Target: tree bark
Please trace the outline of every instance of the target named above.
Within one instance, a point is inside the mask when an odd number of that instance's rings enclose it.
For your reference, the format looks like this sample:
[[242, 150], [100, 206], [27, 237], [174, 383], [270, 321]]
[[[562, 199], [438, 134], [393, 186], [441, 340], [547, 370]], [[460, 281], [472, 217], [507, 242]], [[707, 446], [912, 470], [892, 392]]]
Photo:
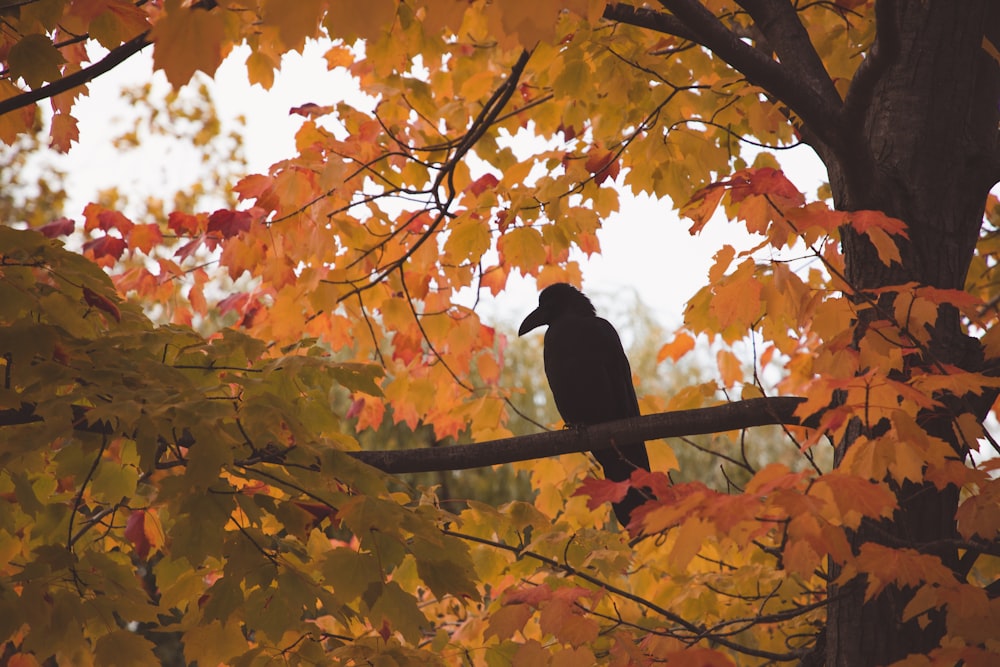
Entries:
[[[700, 44], [789, 108], [798, 120], [799, 135], [818, 152], [827, 169], [835, 206], [839, 211], [878, 210], [907, 224], [907, 238], [897, 238], [902, 261], [885, 265], [866, 236], [846, 227], [841, 231], [847, 281], [856, 293], [859, 310], [855, 339], [860, 341], [871, 322], [891, 317], [893, 295], [882, 288], [909, 283], [946, 289], [963, 289], [980, 231], [987, 194], [1000, 178], [1000, 66], [984, 46], [1000, 47], [1000, 4], [993, 0], [875, 0], [876, 36], [842, 101], [834, 91], [802, 26], [795, 26], [795, 5], [785, 0], [736, 0], [764, 39], [754, 48], [693, 0], [659, 0], [666, 12], [609, 4], [604, 17], [664, 32]], [[866, 602], [864, 580], [855, 580], [840, 586], [831, 583], [827, 625], [804, 664], [838, 667], [872, 667], [889, 664], [914, 653], [926, 653], [938, 645], [945, 631], [943, 618], [933, 617], [925, 628], [899, 620], [914, 591], [889, 588], [880, 596]], [[891, 520], [865, 523], [852, 536], [856, 548], [869, 541], [895, 545], [943, 544], [954, 537], [958, 490], [925, 484], [896, 487], [899, 509]], [[972, 371], [988, 370], [979, 343], [965, 334], [957, 308], [941, 306], [927, 346], [908, 360], [911, 369], [946, 364]], [[951, 443], [958, 459], [968, 454], [952, 428], [954, 418], [968, 412], [982, 420], [997, 394], [990, 392], [981, 396], [940, 397], [946, 408], [917, 416], [930, 435]], [[863, 430], [859, 421], [851, 425], [834, 458], [837, 466]], [[926, 548], [963, 577], [957, 553]], [[909, 371], [893, 378], [906, 382]], [[881, 290], [875, 305], [870, 292]]]
[[[866, 238], [845, 227], [843, 237], [847, 281], [860, 292], [910, 282], [948, 289], [962, 289], [980, 231], [987, 194], [998, 179], [1000, 68], [982, 47], [984, 37], [996, 31], [1000, 14], [995, 2], [891, 2], [880, 0], [877, 40], [845, 103], [847, 141], [840, 146], [818, 147], [828, 168], [836, 209], [843, 210], [875, 209], [906, 222], [909, 240], [898, 239], [903, 262], [885, 265]], [[937, 615], [922, 629], [916, 621], [901, 623], [902, 611], [915, 591], [890, 588], [873, 600], [864, 601], [864, 581], [856, 579], [841, 587], [831, 584], [826, 637], [826, 665], [836, 667], [889, 664], [912, 654], [925, 654], [938, 645], [945, 632], [944, 619]], [[857, 546], [866, 541], [924, 544], [954, 539], [958, 490], [952, 486], [940, 491], [930, 484], [898, 487], [899, 509], [891, 521], [865, 523], [852, 537]], [[941, 307], [928, 350], [913, 360], [917, 367], [938, 362], [980, 371], [983, 358], [978, 343], [964, 334], [956, 309]], [[979, 412], [992, 398], [946, 400], [950, 408], [920, 419], [930, 434], [951, 443], [958, 457], [967, 454], [952, 429], [952, 419], [962, 412]], [[953, 551], [935, 553], [959, 576], [958, 553]], [[858, 340], [868, 321], [885, 318], [884, 311], [860, 314]], [[845, 438], [834, 462], [839, 464], [854, 438]], [[880, 299], [884, 308], [892, 305], [890, 296]]]

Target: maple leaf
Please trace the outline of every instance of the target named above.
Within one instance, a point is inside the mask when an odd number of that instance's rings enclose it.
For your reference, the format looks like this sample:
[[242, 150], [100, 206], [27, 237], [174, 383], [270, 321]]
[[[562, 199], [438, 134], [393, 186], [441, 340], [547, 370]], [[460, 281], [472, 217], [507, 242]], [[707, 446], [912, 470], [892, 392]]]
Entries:
[[119, 260], [123, 255], [126, 245], [123, 239], [105, 234], [95, 239], [85, 242], [83, 246], [84, 251], [89, 254], [102, 265]]
[[805, 203], [804, 196], [785, 176], [781, 171], [770, 167], [764, 167], [756, 169], [748, 169], [735, 173], [725, 184], [730, 190], [730, 196], [732, 203], [737, 204], [742, 202], [748, 197], [755, 195], [769, 195], [777, 198], [791, 206], [801, 206]]
[[209, 216], [206, 228], [208, 232], [219, 231], [224, 239], [235, 236], [250, 229], [251, 221], [251, 216], [248, 212], [240, 210], [235, 210], [221, 209], [216, 211]]
[[682, 357], [695, 348], [695, 340], [690, 334], [683, 332], [678, 332], [675, 336], [673, 341], [662, 346], [657, 354], [657, 363], [661, 363], [669, 358], [676, 363]]
[[162, 243], [163, 237], [162, 233], [158, 224], [153, 223], [135, 225], [131, 230], [129, 230], [126, 237], [130, 248], [134, 250], [140, 250], [148, 255], [152, 248]]
[[47, 82], [55, 81], [61, 74], [60, 68], [65, 62], [64, 58], [49, 38], [43, 34], [28, 34], [15, 43], [9, 50], [6, 57], [7, 66], [14, 79], [23, 78], [29, 87], [36, 88]]
[[180, 235], [193, 235], [205, 229], [208, 221], [201, 216], [198, 216], [174, 211], [169, 214], [167, 224], [168, 228]]
[[65, 217], [61, 217], [37, 228], [38, 231], [49, 238], [55, 238], [59, 236], [64, 236], [72, 234], [75, 228], [75, 222], [71, 219]]
[[84, 286], [83, 291], [84, 301], [89, 305], [105, 312], [112, 316], [117, 321], [121, 321], [121, 314], [117, 305], [106, 296], [95, 292], [91, 288]]
[[155, 23], [149, 36], [154, 45], [153, 58], [154, 66], [165, 73], [169, 82], [176, 88], [188, 83], [196, 71], [201, 71], [210, 76], [214, 74], [229, 49], [226, 37], [226, 11], [220, 7], [206, 9], [198, 6], [184, 7], [179, 0], [164, 0], [164, 13]]
[[522, 630], [529, 619], [534, 615], [534, 611], [530, 605], [518, 603], [508, 603], [489, 615], [485, 637], [495, 636], [502, 641], [513, 637], [514, 633]]
[[608, 502], [617, 503], [624, 499], [631, 484], [627, 481], [615, 482], [608, 479], [586, 478], [572, 494], [574, 496], [582, 496], [587, 497], [587, 509], [594, 510]]
[[609, 151], [603, 151], [599, 149], [595, 149], [589, 153], [584, 166], [587, 171], [593, 175], [594, 182], [598, 185], [602, 184], [608, 179], [616, 179], [620, 171], [620, 163], [615, 154]]

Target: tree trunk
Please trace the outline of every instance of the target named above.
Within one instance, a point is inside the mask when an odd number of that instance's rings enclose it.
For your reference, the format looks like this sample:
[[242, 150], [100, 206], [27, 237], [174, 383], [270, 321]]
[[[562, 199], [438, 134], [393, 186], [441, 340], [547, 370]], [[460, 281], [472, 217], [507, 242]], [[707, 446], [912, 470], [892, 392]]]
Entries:
[[[848, 282], [859, 292], [909, 282], [949, 289], [962, 289], [979, 234], [987, 193], [998, 179], [1000, 75], [998, 64], [983, 48], [983, 40], [1000, 32], [1000, 2], [942, 0], [891, 2], [880, 0], [876, 45], [859, 74], [846, 101], [849, 140], [843, 146], [816, 146], [828, 168], [836, 207], [841, 210], [877, 209], [906, 222], [909, 240], [898, 239], [903, 263], [886, 266], [866, 238], [846, 228], [842, 236]], [[865, 581], [855, 580], [841, 587], [832, 586], [826, 640], [826, 665], [849, 667], [886, 665], [914, 653], [925, 653], [937, 646], [944, 633], [943, 618], [933, 618], [927, 627], [899, 621], [913, 591], [890, 588], [874, 600], [864, 601]], [[892, 521], [865, 524], [853, 537], [856, 545], [869, 541], [916, 545], [954, 538], [958, 490], [950, 487], [941, 492], [929, 485], [897, 488], [900, 507]], [[978, 371], [983, 363], [978, 343], [963, 333], [957, 310], [944, 306], [939, 312], [930, 347], [934, 361]], [[967, 398], [949, 402], [951, 409], [925, 418], [928, 431], [952, 444], [958, 456], [965, 454], [950, 425], [957, 413], [982, 410], [983, 399], [974, 409]], [[859, 316], [857, 340], [869, 321], [885, 318], [873, 308]], [[837, 453], [836, 465], [861, 430], [853, 427]], [[934, 552], [958, 572], [957, 553]], [[914, 364], [929, 364], [933, 359], [917, 357]], [[881, 297], [882, 305], [891, 305], [892, 295]]]

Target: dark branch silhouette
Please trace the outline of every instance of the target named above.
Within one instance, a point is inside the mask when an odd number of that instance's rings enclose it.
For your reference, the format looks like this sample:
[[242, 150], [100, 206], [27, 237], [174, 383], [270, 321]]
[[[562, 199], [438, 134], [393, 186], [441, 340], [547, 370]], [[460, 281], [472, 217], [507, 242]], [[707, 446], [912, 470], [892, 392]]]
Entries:
[[76, 72], [69, 74], [46, 85], [4, 100], [0, 101], [0, 115], [4, 114], [35, 103], [41, 100], [49, 98], [84, 84], [109, 71], [140, 51], [151, 43], [148, 39], [150, 31], [146, 31], [110, 51], [104, 58], [93, 64]]
[[[403, 450], [379, 450], [348, 452], [356, 459], [390, 474], [460, 470], [549, 457], [568, 453], [592, 451], [613, 448], [615, 442], [630, 442], [722, 432], [766, 425], [812, 425], [812, 418], [805, 422], [795, 415], [795, 410], [805, 399], [798, 397], [766, 397], [728, 403], [712, 407], [654, 414], [619, 420], [581, 428], [573, 428], [470, 444]], [[38, 422], [43, 419], [34, 413], [34, 406], [25, 403], [20, 409], [0, 410], [0, 428]], [[87, 423], [86, 414], [89, 408], [74, 406], [74, 423], [77, 430], [93, 433], [114, 435], [116, 430], [106, 421]], [[193, 440], [184, 446], [196, 446]]]
[[796, 407], [806, 399], [798, 397], [769, 397], [752, 399], [706, 408], [653, 414], [614, 421], [596, 425], [514, 437], [472, 444], [396, 451], [374, 451], [352, 452], [352, 456], [390, 474], [466, 469], [548, 457], [563, 454], [612, 448], [617, 441], [627, 442], [722, 432], [775, 424], [798, 425], [803, 422], [795, 414]]

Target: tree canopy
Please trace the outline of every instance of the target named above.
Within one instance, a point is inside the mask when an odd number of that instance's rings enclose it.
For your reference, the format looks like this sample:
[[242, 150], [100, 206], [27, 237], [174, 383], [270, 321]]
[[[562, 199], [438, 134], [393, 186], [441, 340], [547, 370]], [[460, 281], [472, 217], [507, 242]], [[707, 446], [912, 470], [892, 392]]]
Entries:
[[[327, 66], [348, 71], [375, 103], [370, 109], [318, 98], [290, 110], [303, 118], [293, 153], [266, 171], [234, 178], [226, 207], [206, 211], [193, 195], [129, 218], [113, 201], [94, 201], [73, 218], [6, 211], [0, 234], [0, 637], [6, 664], [305, 664], [382, 664], [991, 665], [1000, 658], [1000, 448], [988, 429], [1000, 386], [1000, 281], [997, 277], [1000, 157], [1000, 6], [986, 0], [906, 2], [895, 0], [662, 0], [644, 5], [585, 0], [523, 2], [275, 0], [25, 0], [0, 7], [0, 140], [13, 146], [45, 122], [52, 146], [68, 152], [79, 135], [72, 107], [91, 81], [145, 48], [174, 88], [210, 75], [242, 44], [248, 81], [269, 89], [285, 54], [322, 39]], [[645, 417], [579, 430], [515, 437], [508, 427], [525, 393], [502, 379], [510, 339], [478, 316], [476, 295], [501, 295], [511, 275], [580, 284], [578, 256], [601, 252], [597, 231], [627, 189], [681, 212], [695, 235], [714, 217], [760, 236], [756, 249], [719, 246], [704, 286], [687, 304], [682, 327], [658, 344], [661, 364], [677, 363], [707, 340], [717, 360], [712, 379], [641, 399]], [[664, 443], [651, 443], [652, 471], [619, 483], [598, 479], [583, 452], [635, 437], [677, 437], [742, 471], [722, 489], [669, 476], [679, 461]], [[440, 500], [434, 487], [412, 487], [386, 471], [487, 467], [503, 460], [530, 474], [533, 501]], [[801, 193], [780, 169], [783, 150], [801, 143], [816, 151], [829, 180], [817, 193]], [[430, 434], [403, 451], [360, 451], [357, 433], [395, 423]], [[787, 456], [760, 466], [751, 454], [762, 424], [781, 424]], [[649, 496], [627, 527], [616, 526], [608, 510], [632, 485]], [[715, 432], [709, 445], [685, 437]]]

